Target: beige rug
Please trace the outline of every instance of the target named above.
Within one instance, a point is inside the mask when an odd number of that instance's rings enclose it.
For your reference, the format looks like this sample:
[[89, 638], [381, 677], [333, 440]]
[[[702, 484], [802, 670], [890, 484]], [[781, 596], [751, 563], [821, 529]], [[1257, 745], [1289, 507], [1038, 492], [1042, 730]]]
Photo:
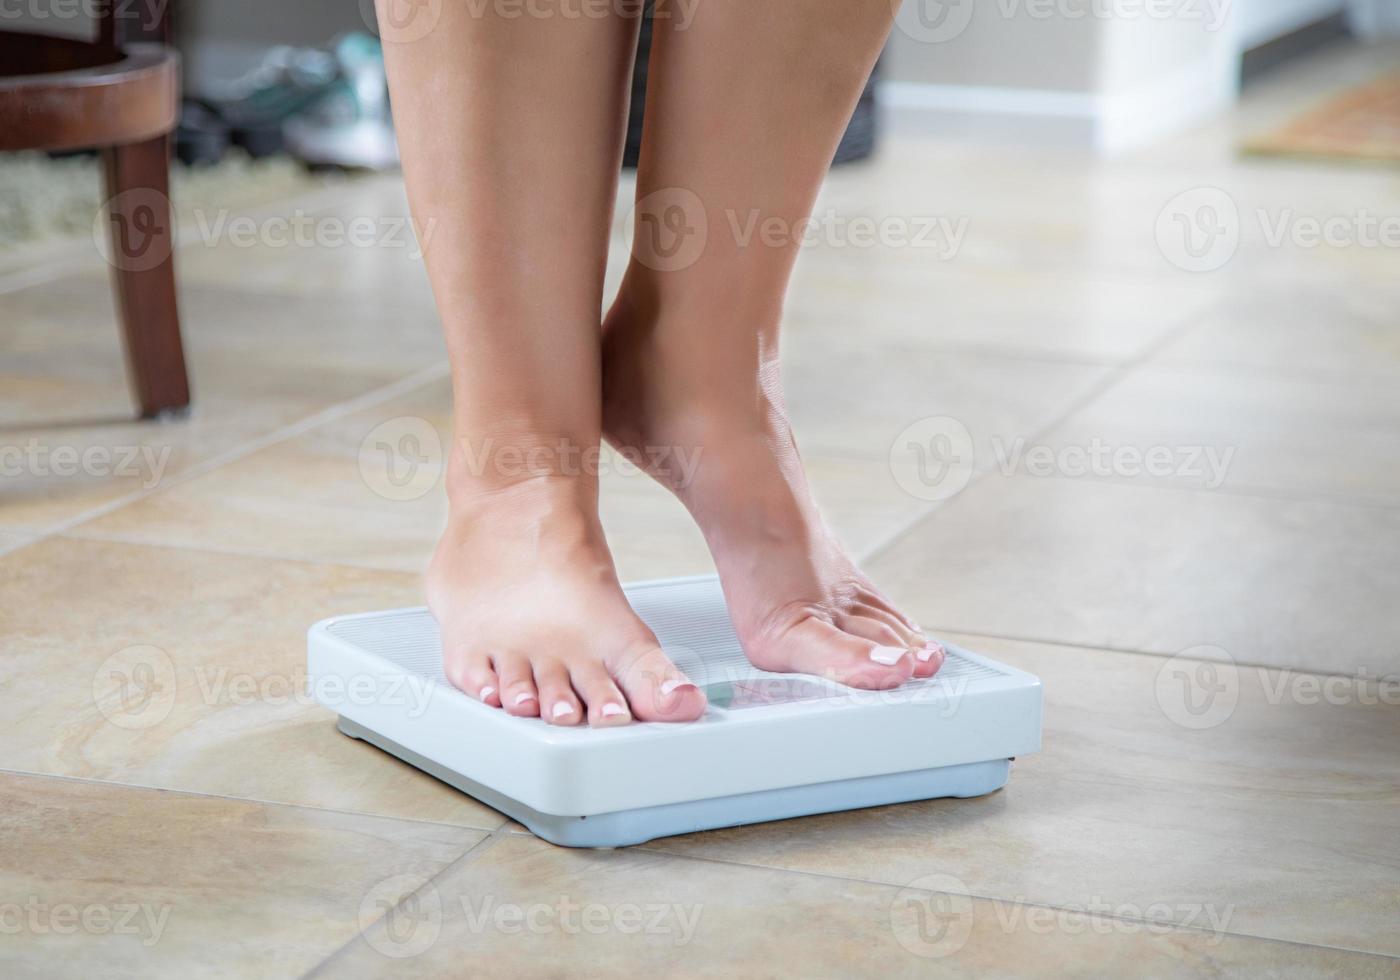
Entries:
[[1400, 71], [1350, 89], [1297, 118], [1279, 130], [1244, 143], [1244, 151], [1257, 154], [1317, 157], [1342, 160], [1383, 162], [1400, 164]]
[[[104, 196], [99, 160], [93, 156], [74, 156], [54, 159], [40, 152], [0, 153], [0, 256], [22, 247], [53, 243], [72, 238], [90, 237], [95, 216]], [[172, 165], [172, 198], [182, 217], [197, 208], [233, 208], [253, 206], [318, 188], [334, 177], [309, 173], [292, 159], [275, 157], [254, 161], [240, 153], [230, 153], [218, 165], [193, 167]]]

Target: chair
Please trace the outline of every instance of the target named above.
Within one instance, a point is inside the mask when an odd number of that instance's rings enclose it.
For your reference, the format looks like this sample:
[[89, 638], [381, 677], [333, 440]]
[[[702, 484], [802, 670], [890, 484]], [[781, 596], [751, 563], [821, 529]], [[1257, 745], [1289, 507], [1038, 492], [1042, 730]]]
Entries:
[[[103, 162], [111, 243], [109, 252], [117, 311], [123, 333], [129, 371], [142, 419], [180, 411], [189, 406], [190, 396], [179, 323], [173, 265], [174, 227], [168, 198], [171, 134], [178, 122], [180, 98], [179, 57], [165, 44], [124, 44], [123, 18], [114, 11], [112, 0], [99, 2], [97, 39], [81, 41], [32, 33], [0, 31], [0, 150], [98, 148]], [[168, 39], [168, 23], [161, 24], [160, 37]]]

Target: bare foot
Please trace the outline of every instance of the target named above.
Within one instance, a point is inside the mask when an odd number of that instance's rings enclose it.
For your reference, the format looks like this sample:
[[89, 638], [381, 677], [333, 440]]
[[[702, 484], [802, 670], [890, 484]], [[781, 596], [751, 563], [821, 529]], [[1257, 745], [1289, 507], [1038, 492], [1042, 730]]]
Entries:
[[696, 330], [664, 329], [637, 316], [621, 298], [608, 316], [604, 337], [604, 429], [610, 443], [645, 453], [660, 446], [681, 449], [665, 458], [693, 460], [689, 472], [676, 468], [654, 474], [680, 498], [700, 525], [718, 568], [733, 624], [749, 660], [763, 670], [817, 674], [860, 688], [884, 689], [934, 674], [944, 662], [944, 651], [893, 605], [857, 567], [824, 524], [811, 497], [783, 405], [776, 364], [759, 357], [747, 369], [730, 354], [693, 349]]
[[651, 630], [634, 614], [621, 590], [597, 515], [597, 487], [592, 477], [543, 475], [504, 482], [482, 481], [467, 474], [463, 454], [455, 453], [449, 464], [450, 517], [427, 572], [427, 599], [442, 632], [445, 676], [466, 694], [518, 716], [540, 717], [552, 724], [610, 726], [632, 721], [688, 721], [703, 714], [706, 696], [667, 659]]

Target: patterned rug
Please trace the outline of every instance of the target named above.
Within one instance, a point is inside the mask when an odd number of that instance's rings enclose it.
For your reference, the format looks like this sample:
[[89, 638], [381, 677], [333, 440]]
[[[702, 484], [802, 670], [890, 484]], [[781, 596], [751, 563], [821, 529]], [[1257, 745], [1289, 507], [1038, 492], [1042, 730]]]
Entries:
[[1400, 72], [1395, 72], [1351, 89], [1299, 117], [1277, 131], [1244, 143], [1244, 151], [1256, 154], [1319, 157], [1344, 160], [1400, 163]]

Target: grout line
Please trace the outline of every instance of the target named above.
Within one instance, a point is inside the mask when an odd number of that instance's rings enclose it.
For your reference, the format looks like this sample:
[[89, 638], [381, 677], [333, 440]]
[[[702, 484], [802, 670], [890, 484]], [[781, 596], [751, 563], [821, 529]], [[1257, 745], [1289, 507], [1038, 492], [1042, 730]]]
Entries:
[[[1061, 350], [1044, 349], [1002, 342], [984, 343], [941, 340], [914, 341], [892, 338], [888, 343], [880, 342], [880, 350], [895, 355], [951, 355], [990, 360], [1024, 361], [1064, 366], [1112, 369], [1123, 363], [1112, 356]], [[795, 312], [783, 327], [783, 341], [785, 353], [791, 346], [829, 344], [828, 338], [795, 324], [820, 322]], [[829, 330], [829, 324], [820, 320], [822, 331]], [[840, 352], [828, 350], [827, 354]]]
[[1400, 496], [1393, 500], [1386, 500], [1370, 497], [1351, 496], [1344, 493], [1323, 490], [1295, 492], [1259, 484], [1244, 484], [1232, 487], [1226, 486], [1215, 487], [1174, 485], [1164, 480], [1156, 482], [1130, 478], [1089, 474], [1082, 476], [1068, 476], [1057, 473], [1047, 476], [1035, 476], [1030, 478], [1042, 481], [1073, 482], [1089, 482], [1135, 490], [1214, 495], [1289, 503], [1324, 504], [1388, 512], [1400, 510]]
[[504, 837], [499, 831], [493, 831], [470, 847], [455, 859], [427, 879], [415, 889], [400, 898], [397, 902], [366, 927], [357, 926], [356, 933], [303, 975], [304, 980], [323, 974], [332, 962], [342, 957], [358, 941], [363, 939], [367, 933], [404, 904], [427, 888], [436, 888], [438, 882], [479, 860], [481, 856], [496, 846]]
[[[1111, 654], [1119, 656], [1136, 656], [1160, 660], [1172, 659], [1180, 655], [1182, 651], [1164, 652], [1079, 642], [1065, 639], [1035, 637], [989, 631], [977, 628], [962, 628], [954, 626], [943, 626], [936, 623], [928, 630], [937, 638], [941, 638], [940, 634], [956, 634], [962, 636], [1062, 648], [1076, 652]], [[1243, 661], [1232, 658], [1228, 661], [1191, 657], [1186, 659], [1202, 663], [1229, 664], [1233, 667], [1323, 677], [1335, 677], [1352, 681], [1362, 680], [1367, 683], [1377, 683], [1386, 679], [1389, 675], [1361, 679], [1355, 674], [1340, 673], [1306, 666], [1270, 664], [1254, 661]]]
[[[1305, 948], [1326, 949], [1352, 954], [1370, 956], [1388, 960], [1400, 960], [1400, 955], [1318, 943], [1311, 943], [1251, 933], [1219, 930], [1161, 920], [1117, 914], [1089, 912], [1079, 907], [969, 893], [964, 896], [975, 901], [1076, 913], [1098, 919], [1171, 928], [1175, 932], [1197, 933], [1215, 937], [1225, 936]], [[909, 886], [887, 881], [769, 865], [751, 864], [737, 860], [673, 852], [646, 843], [627, 849], [662, 855], [671, 859], [714, 864], [751, 870], [761, 870], [786, 875], [794, 875], [827, 881], [859, 883], [877, 887], [905, 890]], [[911, 889], [931, 895], [954, 895], [925, 889]]]
[[1285, 365], [1270, 365], [1229, 358], [1212, 359], [1194, 358], [1165, 360], [1160, 357], [1162, 351], [1158, 351], [1152, 360], [1141, 365], [1151, 370], [1180, 375], [1212, 375], [1229, 380], [1241, 378], [1296, 386], [1302, 384], [1351, 390], [1361, 386], [1393, 391], [1398, 381], [1395, 372], [1353, 372], [1330, 369], [1303, 368]]
[[[1, 768], [0, 772], [43, 780], [54, 780], [115, 788], [164, 793], [193, 798], [214, 799], [357, 817], [436, 826], [481, 833], [483, 837], [401, 899], [399, 904], [474, 862], [505, 838], [537, 838], [527, 831], [511, 830], [508, 817], [494, 829], [410, 818], [328, 808], [118, 782], [92, 778]], [[1219, 930], [1152, 918], [1105, 913], [1090, 913], [1079, 907], [968, 892], [966, 897], [983, 902], [1041, 908], [1087, 915], [1096, 919], [1163, 926], [1179, 932], [1201, 933], [1212, 936], [1227, 936], [1299, 947], [1324, 949], [1391, 960], [1400, 958], [1393, 954], [1328, 944], [1302, 942], [1253, 933]], [[672, 851], [663, 844], [657, 845], [650, 842], [621, 850], [661, 856], [669, 860], [707, 864], [835, 882], [854, 882], [885, 889], [901, 889], [908, 886], [872, 878], [783, 867]], [[308, 972], [305, 977], [316, 976], [387, 915], [391, 909], [369, 926], [360, 930]], [[928, 894], [950, 894], [920, 889]]]
[[14, 540], [7, 543], [0, 542], [0, 556], [11, 554], [40, 541], [45, 535], [23, 531], [19, 532], [6, 532], [15, 534]]
[[[1364, 496], [1320, 489], [1297, 491], [1256, 483], [1214, 487], [1173, 483], [1166, 479], [1149, 480], [1088, 473], [1080, 476], [1068, 476], [1057, 472], [1047, 475], [1005, 474], [989, 470], [978, 470], [968, 485], [983, 479], [998, 476], [1007, 480], [1032, 480], [1042, 483], [1056, 482], [1069, 484], [1086, 483], [1115, 487], [1134, 492], [1158, 492], [1229, 497], [1261, 501], [1325, 505], [1390, 513], [1400, 509], [1400, 497], [1385, 500], [1378, 496]], [[1029, 436], [1027, 441], [1039, 440], [1049, 434], [1043, 429]], [[866, 462], [846, 453], [846, 459]], [[934, 509], [954, 498], [933, 504]], [[808, 455], [815, 456], [836, 454], [819, 452]]]
[[194, 542], [177, 542], [124, 535], [93, 533], [77, 529], [51, 533], [46, 536], [71, 541], [114, 544], [140, 548], [149, 548], [218, 555], [230, 557], [300, 564], [324, 568], [344, 568], [400, 575], [421, 576], [426, 565], [431, 545], [425, 548], [420, 567], [409, 569], [367, 562], [263, 551], [254, 549], [243, 550], [225, 546]]
[[84, 523], [204, 475], [224, 465], [306, 433], [325, 424], [404, 395], [448, 375], [449, 367], [444, 362], [431, 365], [403, 378], [346, 401], [336, 403], [298, 421], [279, 428], [191, 466], [155, 487], [135, 491], [82, 512], [46, 528], [44, 536], [61, 534]]
[[0, 767], [0, 773], [44, 780], [56, 780], [109, 788], [170, 794], [185, 797], [225, 801], [353, 817], [382, 820], [490, 834], [496, 834], [511, 822], [508, 817], [501, 815], [501, 823], [494, 829], [485, 827], [405, 816], [392, 815], [267, 799], [119, 781], [109, 779], [4, 767]]
[[76, 260], [71, 250], [67, 255], [0, 276], [0, 295], [21, 290], [88, 271], [90, 266], [95, 267], [100, 266], [101, 260], [95, 255]]
[[[1083, 393], [1070, 399], [1066, 406], [1041, 425], [1032, 429], [1028, 436], [1031, 441], [1039, 440], [1121, 383], [1134, 371], [1146, 364], [1164, 348], [1195, 327], [1201, 314], [1193, 313], [1174, 325], [1168, 325], [1154, 341], [1147, 344], [1134, 356], [1107, 370], [1103, 378], [1087, 386]], [[990, 469], [978, 469], [972, 475], [967, 485], [951, 498], [935, 502], [929, 507], [921, 509], [897, 527], [863, 551], [858, 560], [859, 565], [874, 561], [943, 507], [994, 472]]]

